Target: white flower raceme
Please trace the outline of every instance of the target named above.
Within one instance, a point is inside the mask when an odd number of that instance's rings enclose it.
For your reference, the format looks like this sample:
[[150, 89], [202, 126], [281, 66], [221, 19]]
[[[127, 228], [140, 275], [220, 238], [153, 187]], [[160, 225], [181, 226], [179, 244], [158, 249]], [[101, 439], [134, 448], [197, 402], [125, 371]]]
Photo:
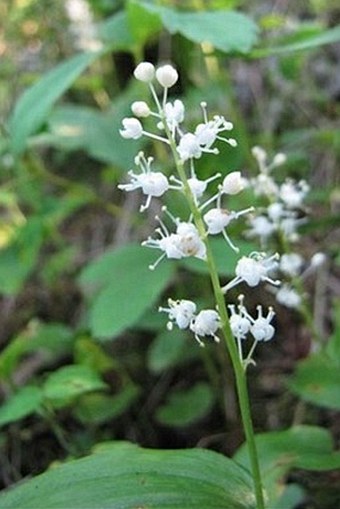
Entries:
[[220, 340], [216, 334], [217, 331], [220, 327], [220, 319], [219, 314], [214, 310], [209, 309], [200, 311], [191, 321], [190, 326], [191, 331], [194, 333], [196, 339], [200, 345], [200, 346], [204, 346], [204, 344], [200, 338], [201, 337], [212, 336], [215, 341], [219, 342]]
[[143, 133], [143, 129], [142, 125], [138, 119], [134, 118], [123, 118], [122, 123], [124, 128], [119, 131], [121, 136], [126, 139], [137, 139], [141, 137]]
[[236, 277], [221, 289], [225, 293], [232, 288], [244, 281], [248, 286], [253, 287], [257, 286], [261, 282], [268, 282], [276, 286], [280, 284], [280, 281], [271, 279], [268, 274], [277, 267], [278, 253], [268, 257], [263, 253], [254, 252], [247, 257], [243, 256], [238, 262], [235, 269]]
[[151, 165], [154, 159], [150, 156], [147, 160], [141, 151], [135, 159], [135, 162], [143, 172], [139, 174], [137, 174], [132, 171], [127, 172], [131, 178], [131, 182], [127, 184], [122, 184], [118, 186], [118, 188], [128, 192], [140, 188], [145, 195], [147, 195], [147, 200], [145, 204], [140, 207], [140, 211], [144, 211], [149, 207], [152, 197], [160, 197], [171, 187], [166, 176], [160, 172], [155, 172], [151, 171]]
[[169, 321], [167, 325], [168, 330], [172, 330], [174, 321], [180, 329], [184, 329], [188, 328], [196, 312], [196, 304], [189, 300], [176, 300], [168, 299], [168, 308], [159, 307], [159, 311], [168, 313]]

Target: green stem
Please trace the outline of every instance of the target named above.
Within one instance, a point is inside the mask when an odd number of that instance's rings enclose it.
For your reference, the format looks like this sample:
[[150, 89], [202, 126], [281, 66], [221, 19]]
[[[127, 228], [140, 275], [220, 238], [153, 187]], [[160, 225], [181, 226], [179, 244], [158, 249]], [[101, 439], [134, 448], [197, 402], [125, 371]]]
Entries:
[[246, 378], [246, 373], [243, 365], [240, 359], [233, 335], [230, 328], [229, 319], [224, 296], [221, 289], [217, 268], [210, 244], [206, 232], [202, 217], [189, 187], [183, 164], [178, 155], [175, 141], [172, 136], [168, 128], [162, 111], [159, 112], [162, 116], [166, 134], [169, 140], [172, 153], [179, 177], [183, 184], [184, 193], [200, 236], [204, 242], [206, 247], [207, 262], [217, 307], [221, 321], [221, 327], [226, 346], [231, 360], [235, 375], [237, 391], [242, 421], [248, 448], [257, 506], [257, 509], [264, 509], [265, 507], [262, 482], [251, 414], [249, 397]]

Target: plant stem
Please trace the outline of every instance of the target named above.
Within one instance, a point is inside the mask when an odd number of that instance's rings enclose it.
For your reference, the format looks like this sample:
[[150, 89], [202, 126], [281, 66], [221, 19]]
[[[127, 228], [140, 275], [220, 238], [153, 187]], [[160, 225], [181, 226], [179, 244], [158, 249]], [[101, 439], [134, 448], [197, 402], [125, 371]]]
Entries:
[[[224, 295], [221, 289], [218, 273], [215, 261], [205, 228], [201, 214], [196, 204], [188, 183], [183, 164], [177, 152], [176, 144], [167, 126], [165, 118], [163, 116], [163, 123], [166, 134], [169, 140], [172, 153], [179, 177], [183, 184], [183, 189], [196, 226], [200, 236], [206, 245], [207, 263], [208, 267], [217, 307], [220, 317], [224, 340], [230, 356], [235, 375], [237, 392], [239, 403], [242, 422], [248, 448], [257, 506], [257, 509], [264, 509], [265, 507], [260, 469], [251, 414], [249, 397], [246, 378], [246, 371], [240, 359], [233, 335], [230, 326]], [[163, 115], [162, 110], [159, 114]]]

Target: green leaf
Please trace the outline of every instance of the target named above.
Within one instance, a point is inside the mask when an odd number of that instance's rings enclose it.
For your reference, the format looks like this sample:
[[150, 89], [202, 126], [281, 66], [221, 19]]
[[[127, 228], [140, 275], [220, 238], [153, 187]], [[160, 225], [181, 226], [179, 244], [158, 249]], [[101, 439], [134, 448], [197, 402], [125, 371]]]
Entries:
[[9, 128], [11, 140], [11, 147], [14, 153], [19, 154], [25, 149], [26, 141], [29, 136], [37, 131], [47, 117], [53, 105], [58, 99], [70, 86], [92, 61], [98, 58], [99, 53], [87, 53], [79, 54], [60, 64], [53, 69], [36, 82], [32, 87], [25, 91], [16, 104], [15, 108], [9, 120]]
[[134, 403], [140, 392], [139, 388], [133, 384], [129, 383], [117, 394], [113, 396], [109, 396], [105, 394], [97, 393], [87, 394], [83, 396], [77, 404], [74, 411], [75, 416], [82, 422], [85, 424], [101, 424], [120, 416]]
[[340, 39], [340, 26], [336, 26], [336, 27], [322, 31], [322, 32], [314, 33], [307, 32], [301, 36], [299, 36], [297, 41], [291, 41], [291, 36], [288, 36], [286, 40], [282, 39], [278, 45], [275, 41], [271, 41], [269, 48], [259, 48], [252, 51], [251, 56], [254, 58], [260, 58], [283, 53], [302, 51], [314, 49], [327, 44], [337, 43]]
[[86, 291], [102, 288], [92, 299], [90, 306], [90, 325], [93, 335], [100, 338], [109, 338], [116, 336], [128, 327], [133, 325], [142, 317], [146, 310], [154, 305], [161, 292], [169, 282], [173, 274], [173, 266], [170, 262], [161, 264], [154, 272], [147, 267], [155, 260], [155, 254], [152, 250], [144, 248], [138, 245], [127, 245], [107, 253], [87, 266], [81, 275], [80, 281]]
[[[270, 507], [275, 507], [274, 503], [282, 494], [284, 486], [282, 480], [287, 473], [293, 468], [319, 471], [337, 469], [340, 467], [340, 452], [333, 452], [333, 447], [331, 435], [327, 430], [321, 428], [310, 426], [296, 426], [284, 431], [263, 433], [256, 436], [256, 441], [260, 462], [260, 467], [265, 487], [269, 496]], [[245, 443], [237, 452], [234, 457], [236, 461], [247, 468], [250, 468], [248, 452]]]
[[168, 29], [170, 33], [179, 33], [188, 39], [196, 43], [200, 43], [207, 42], [217, 49], [227, 53], [233, 52], [248, 53], [257, 40], [258, 34], [258, 27], [250, 18], [241, 13], [229, 10], [225, 10], [198, 12], [190, 12], [178, 11], [168, 8], [150, 4], [143, 2], [138, 2], [142, 7], [150, 12], [158, 13], [162, 20], [164, 26]]
[[16, 295], [22, 288], [26, 280], [33, 270], [35, 266], [40, 249], [43, 241], [44, 233], [44, 225], [41, 217], [32, 217], [23, 225], [17, 229], [15, 236], [10, 244], [0, 251], [0, 293], [7, 295]]
[[288, 382], [289, 388], [296, 393], [303, 399], [316, 405], [337, 410], [340, 410], [340, 377], [339, 360], [335, 361], [329, 356], [324, 353], [315, 354], [304, 360], [298, 363], [295, 373], [291, 376]]
[[43, 389], [44, 397], [57, 404], [66, 402], [88, 392], [106, 389], [107, 386], [96, 372], [87, 366], [81, 365], [69, 365], [51, 373], [45, 382]]
[[0, 425], [4, 425], [21, 419], [29, 415], [38, 410], [42, 402], [42, 391], [40, 388], [33, 386], [27, 386], [20, 389], [1, 405], [0, 410]]
[[58, 323], [42, 324], [35, 321], [30, 323], [25, 331], [11, 340], [6, 348], [0, 353], [0, 378], [8, 379], [16, 368], [22, 357], [29, 352], [40, 351], [48, 364], [51, 360], [56, 361], [60, 355], [70, 352], [73, 342], [73, 335], [71, 330], [64, 325]]
[[158, 15], [146, 10], [139, 2], [133, 1], [130, 0], [127, 5], [127, 10], [128, 24], [135, 42], [138, 46], [143, 46], [148, 39], [153, 35], [157, 34], [162, 28], [162, 24]]
[[209, 385], [205, 383], [198, 383], [187, 390], [177, 390], [170, 393], [167, 403], [159, 408], [156, 415], [158, 420], [163, 424], [170, 426], [186, 426], [204, 417], [210, 410], [214, 402], [214, 395]]
[[229, 459], [215, 452], [201, 449], [173, 450], [168, 451], [143, 449], [127, 443], [106, 444], [94, 454], [83, 459], [72, 461], [49, 471], [0, 495], [0, 505], [2, 509], [59, 509], [63, 508], [82, 509], [130, 509], [134, 508], [163, 509], [221, 509], [256, 509], [250, 474], [241, 467]]
[[125, 10], [112, 15], [114, 16], [109, 17], [102, 22], [97, 24], [97, 34], [105, 44], [109, 44], [112, 50], [117, 51], [131, 51], [135, 43], [127, 18], [127, 13]]
[[158, 335], [152, 343], [148, 351], [147, 359], [148, 369], [154, 373], [159, 373], [166, 369], [178, 365], [183, 359], [183, 355], [186, 349], [187, 336], [184, 331], [177, 329], [170, 331], [165, 331]]

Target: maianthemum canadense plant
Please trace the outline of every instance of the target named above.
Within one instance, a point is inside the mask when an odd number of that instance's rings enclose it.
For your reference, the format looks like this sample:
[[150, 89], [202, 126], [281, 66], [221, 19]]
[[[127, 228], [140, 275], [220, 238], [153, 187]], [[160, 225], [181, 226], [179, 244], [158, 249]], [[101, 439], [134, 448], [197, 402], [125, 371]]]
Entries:
[[[188, 299], [190, 295], [178, 300], [168, 299], [168, 307], [160, 307], [158, 311], [167, 313], [169, 320], [167, 326], [170, 331], [174, 325], [181, 329], [190, 329], [201, 348], [211, 339], [218, 343], [223, 337], [231, 359], [235, 375], [238, 398], [249, 454], [257, 509], [264, 509], [266, 496], [263, 490], [251, 416], [246, 377], [247, 366], [255, 363], [253, 357], [257, 344], [272, 339], [275, 331], [272, 321], [276, 312], [270, 307], [266, 313], [258, 303], [256, 316], [251, 316], [244, 303], [244, 295], [239, 295], [238, 304], [229, 302], [228, 292], [243, 281], [250, 288], [256, 288], [262, 281], [278, 287], [280, 281], [271, 277], [278, 263], [278, 255], [255, 251], [238, 259], [234, 278], [226, 285], [221, 285], [210, 243], [210, 236], [222, 234], [226, 241], [226, 257], [229, 250], [239, 251], [228, 235], [227, 228], [231, 222], [254, 211], [253, 206], [237, 211], [229, 211], [225, 206], [228, 196], [240, 193], [248, 183], [239, 171], [235, 171], [223, 176], [219, 173], [208, 179], [200, 179], [195, 168], [195, 161], [205, 154], [213, 155], [218, 153], [215, 143], [221, 141], [234, 147], [238, 143], [230, 135], [234, 125], [219, 114], [209, 119], [207, 104], [202, 102], [202, 122], [196, 126], [194, 132], [187, 132], [183, 124], [185, 120], [185, 107], [181, 100], [168, 101], [168, 90], [178, 81], [178, 72], [170, 64], [155, 68], [150, 62], [141, 62], [134, 71], [135, 78], [149, 85], [154, 106], [142, 101], [134, 102], [131, 107], [134, 117], [124, 119], [121, 134], [125, 139], [136, 139], [147, 136], [167, 145], [177, 173], [168, 177], [162, 172], [153, 170], [153, 157], [147, 157], [141, 152], [136, 156], [135, 163], [139, 172], [129, 171], [130, 182], [119, 186], [123, 190], [129, 192], [140, 189], [146, 197], [146, 203], [140, 207], [141, 213], [148, 208], [153, 197], [160, 198], [167, 192], [181, 193], [186, 201], [190, 212], [187, 218], [175, 217], [166, 207], [162, 207], [165, 218], [155, 217], [158, 224], [154, 237], [150, 237], [141, 245], [162, 251], [161, 256], [149, 267], [153, 271], [164, 258], [179, 259], [194, 256], [208, 265], [215, 302], [215, 308], [198, 310], [196, 303]], [[153, 116], [157, 125], [154, 132], [145, 131], [140, 119]], [[215, 193], [208, 193], [210, 184], [220, 180]], [[248, 338], [252, 343], [244, 355], [244, 344]], [[161, 99], [158, 95], [154, 83], [162, 88]], [[277, 157], [276, 164], [280, 162]]]

